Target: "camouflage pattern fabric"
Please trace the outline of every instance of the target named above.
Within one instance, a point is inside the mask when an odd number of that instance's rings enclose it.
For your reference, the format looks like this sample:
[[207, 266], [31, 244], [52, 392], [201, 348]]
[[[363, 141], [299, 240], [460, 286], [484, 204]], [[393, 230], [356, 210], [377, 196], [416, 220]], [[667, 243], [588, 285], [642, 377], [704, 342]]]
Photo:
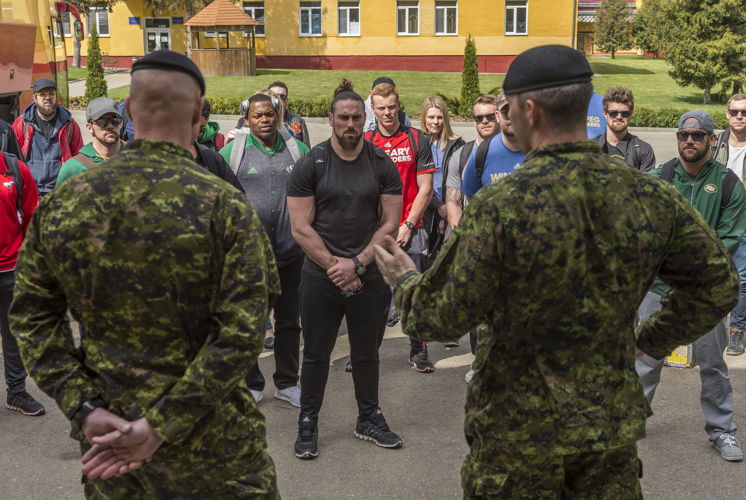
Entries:
[[[641, 390], [634, 363], [635, 332], [639, 349], [659, 359], [678, 345], [685, 344], [712, 328], [737, 303], [739, 279], [730, 257], [702, 217], [667, 183], [627, 167], [624, 163], [604, 156], [594, 142], [554, 144], [532, 151], [521, 168], [508, 177], [481, 189], [466, 209], [463, 218], [427, 273], [410, 272], [399, 278], [395, 299], [405, 334], [428, 332], [425, 340], [449, 341], [484, 321], [473, 367], [476, 376], [468, 388], [465, 422], [467, 441], [478, 450], [520, 449], [523, 455], [571, 455], [627, 446], [644, 436], [645, 419], [652, 413]], [[674, 289], [663, 297], [663, 309], [633, 331], [634, 312], [657, 274]]]
[[[186, 150], [171, 143], [138, 140], [112, 160], [72, 178], [44, 198], [32, 220], [17, 268], [15, 293], [10, 318], [25, 363], [39, 387], [56, 400], [65, 416], [72, 418], [83, 401], [101, 396], [110, 411], [131, 421], [144, 416], [166, 442], [142, 470], [110, 483], [114, 492], [120, 484], [157, 485], [163, 499], [172, 486], [177, 493], [192, 484], [195, 494], [231, 492], [227, 497], [275, 497], [275, 469], [265, 450], [265, 423], [243, 380], [261, 350], [270, 305], [278, 293], [279, 280], [270, 243], [255, 213], [238, 190], [196, 165]], [[68, 307], [86, 330], [80, 347], [76, 349], [66, 316]], [[73, 437], [83, 440], [82, 432], [73, 428]]]

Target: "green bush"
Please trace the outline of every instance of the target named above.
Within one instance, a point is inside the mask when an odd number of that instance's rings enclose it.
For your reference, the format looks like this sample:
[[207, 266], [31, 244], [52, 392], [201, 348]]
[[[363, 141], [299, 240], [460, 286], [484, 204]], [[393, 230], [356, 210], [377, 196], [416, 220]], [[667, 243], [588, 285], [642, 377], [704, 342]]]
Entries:
[[[630, 123], [634, 127], [645, 127], [674, 128], [677, 126], [679, 117], [691, 109], [679, 108], [658, 108], [636, 107]], [[723, 113], [713, 116], [716, 129], [722, 129], [728, 127], [728, 122]]]
[[68, 101], [70, 109], [86, 109], [89, 99], [84, 96], [76, 96], [74, 97], [69, 97], [69, 101]]
[[99, 43], [99, 37], [94, 23], [91, 27], [91, 33], [88, 45], [87, 66], [87, 75], [85, 87], [85, 96], [89, 101], [99, 97], [107, 97], [107, 86], [102, 65], [101, 53]]
[[453, 109], [463, 116], [468, 117], [472, 116], [472, 103], [480, 94], [479, 76], [476, 45], [472, 36], [468, 34], [465, 44], [462, 74], [462, 83], [460, 103], [460, 107]]

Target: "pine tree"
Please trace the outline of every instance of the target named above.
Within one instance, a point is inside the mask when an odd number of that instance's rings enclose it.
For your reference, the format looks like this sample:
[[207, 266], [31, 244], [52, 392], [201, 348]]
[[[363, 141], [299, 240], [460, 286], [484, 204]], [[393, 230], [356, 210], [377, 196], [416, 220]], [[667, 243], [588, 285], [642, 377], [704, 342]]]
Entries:
[[632, 42], [632, 34], [631, 13], [627, 6], [627, 0], [602, 0], [597, 13], [597, 18], [595, 24], [595, 30], [596, 44], [602, 52], [610, 52], [613, 60], [617, 51], [631, 48]]
[[91, 32], [88, 44], [87, 69], [87, 75], [85, 91], [85, 98], [89, 101], [99, 97], [103, 97], [107, 96], [107, 86], [102, 65], [101, 55], [99, 43], [99, 39], [95, 24], [91, 24]]
[[468, 35], [465, 44], [462, 75], [462, 84], [459, 115], [464, 116], [471, 116], [473, 112], [473, 102], [480, 94], [477, 54], [476, 45], [471, 35]]
[[665, 42], [668, 37], [669, 26], [670, 22], [668, 17], [670, 6], [666, 0], [645, 0], [634, 21], [633, 28], [635, 43], [639, 48], [646, 52], [654, 54], [655, 58], [659, 58], [661, 53], [664, 52]]

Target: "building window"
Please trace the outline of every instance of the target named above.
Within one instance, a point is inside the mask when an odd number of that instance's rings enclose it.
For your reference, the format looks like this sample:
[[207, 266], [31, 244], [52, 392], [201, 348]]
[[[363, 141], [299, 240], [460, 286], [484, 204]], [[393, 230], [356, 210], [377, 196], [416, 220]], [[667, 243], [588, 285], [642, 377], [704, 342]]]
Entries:
[[435, 35], [458, 35], [458, 9], [456, 0], [445, 0], [443, 1], [436, 1], [435, 6]]
[[341, 36], [360, 36], [360, 12], [359, 1], [340, 1], [338, 7], [338, 34]]
[[[208, 31], [204, 32], [204, 37], [207, 38], [215, 38], [216, 36], [216, 32], [214, 31]], [[219, 37], [224, 39], [227, 38], [227, 32], [221, 32]]]
[[397, 3], [397, 35], [419, 35], [419, 2], [415, 0], [399, 0]]
[[87, 26], [88, 26], [88, 34], [90, 37], [90, 28], [93, 23], [95, 23], [97, 33], [101, 36], [107, 37], [110, 35], [109, 28], [109, 10], [105, 7], [91, 7], [89, 10]]
[[321, 36], [321, 1], [305, 2], [300, 2], [300, 36]]
[[505, 27], [505, 35], [527, 35], [527, 1], [512, 1], [510, 0], [506, 2]]
[[243, 1], [243, 9], [245, 13], [261, 24], [254, 27], [255, 35], [258, 37], [265, 37], [265, 15], [264, 2], [248, 1]]
[[72, 37], [72, 29], [70, 19], [70, 12], [62, 12], [61, 15], [62, 26], [63, 32], [65, 37]]

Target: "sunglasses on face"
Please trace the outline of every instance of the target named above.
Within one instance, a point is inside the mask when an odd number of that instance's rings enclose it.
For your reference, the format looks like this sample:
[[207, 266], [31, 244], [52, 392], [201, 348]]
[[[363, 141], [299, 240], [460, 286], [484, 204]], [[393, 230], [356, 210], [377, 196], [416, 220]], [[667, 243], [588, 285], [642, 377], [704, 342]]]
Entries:
[[106, 128], [110, 124], [115, 127], [117, 127], [122, 124], [122, 119], [118, 117], [114, 117], [110, 118], [102, 118], [97, 120], [93, 120], [92, 123], [96, 124], [99, 128]]
[[695, 142], [700, 142], [704, 141], [707, 136], [707, 132], [698, 131], [696, 132], [677, 132], [676, 135], [680, 142], [687, 142], [690, 136]]
[[480, 123], [485, 119], [489, 122], [495, 122], [497, 121], [497, 117], [496, 113], [487, 113], [489, 114], [477, 115], [474, 116], [474, 120], [476, 123]]
[[499, 113], [502, 115], [500, 116], [508, 117], [510, 107], [509, 105], [504, 105], [501, 109], [500, 107]]
[[44, 91], [38, 92], [37, 91], [36, 96], [44, 98], [48, 97], [53, 98], [56, 96], [56, 91], [52, 90], [50, 91]]
[[728, 114], [729, 112], [730, 117], [734, 118], [740, 115], [746, 118], [746, 109], [743, 110], [739, 109], [740, 110], [732, 109], [728, 109]]
[[610, 110], [606, 113], [612, 118], [617, 118], [617, 116], [621, 116], [620, 117], [625, 119], [630, 117], [631, 115], [631, 111], [626, 111]]

